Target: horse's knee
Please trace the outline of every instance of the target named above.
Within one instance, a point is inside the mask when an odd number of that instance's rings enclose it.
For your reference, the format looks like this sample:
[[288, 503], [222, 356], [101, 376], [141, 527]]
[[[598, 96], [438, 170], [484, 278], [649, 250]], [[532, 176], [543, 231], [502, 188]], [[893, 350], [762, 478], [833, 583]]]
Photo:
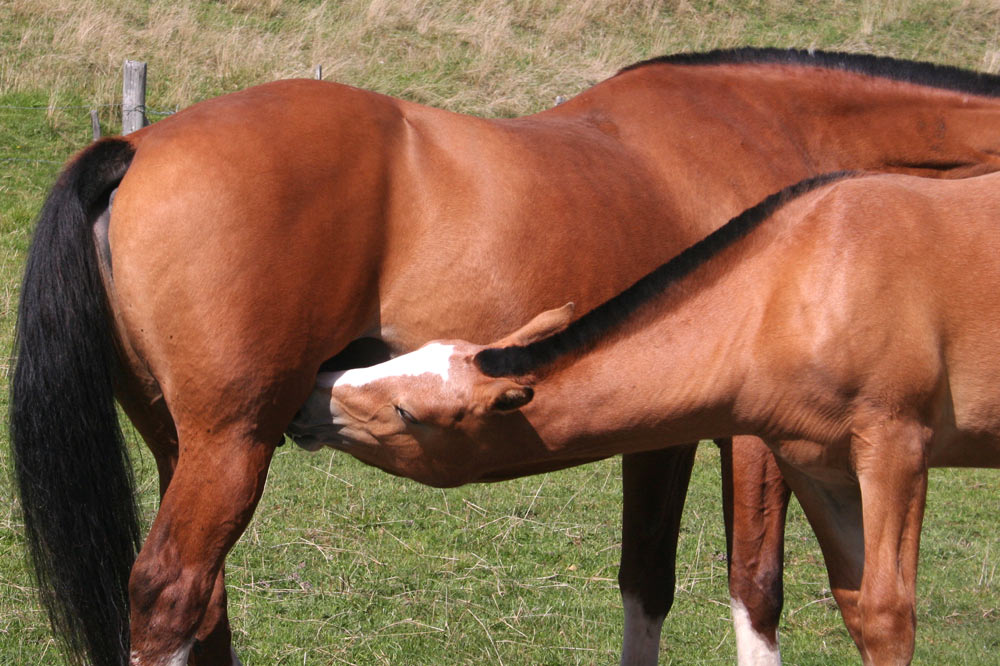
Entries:
[[675, 573], [674, 568], [650, 557], [623, 558], [618, 573], [619, 589], [624, 600], [630, 600], [649, 617], [666, 616], [672, 607], [675, 593]]
[[866, 594], [859, 600], [858, 607], [863, 645], [859, 646], [865, 663], [881, 664], [898, 663], [909, 663], [913, 653], [915, 638], [916, 618], [914, 605], [903, 595], [889, 595], [868, 599]]
[[164, 663], [187, 663], [187, 656], [195, 642], [194, 635], [205, 612], [212, 588], [209, 576], [180, 568], [178, 562], [171, 562], [169, 557], [162, 558], [144, 548], [133, 568], [129, 585], [131, 609], [131, 641], [133, 666]]

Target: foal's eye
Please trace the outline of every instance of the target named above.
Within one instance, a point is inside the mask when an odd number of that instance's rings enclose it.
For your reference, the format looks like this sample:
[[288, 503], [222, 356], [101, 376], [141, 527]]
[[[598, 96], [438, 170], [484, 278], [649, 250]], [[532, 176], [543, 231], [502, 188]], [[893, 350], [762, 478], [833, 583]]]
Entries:
[[405, 422], [412, 424], [419, 424], [419, 421], [409, 412], [403, 408], [397, 405], [394, 405], [394, 408], [398, 416]]

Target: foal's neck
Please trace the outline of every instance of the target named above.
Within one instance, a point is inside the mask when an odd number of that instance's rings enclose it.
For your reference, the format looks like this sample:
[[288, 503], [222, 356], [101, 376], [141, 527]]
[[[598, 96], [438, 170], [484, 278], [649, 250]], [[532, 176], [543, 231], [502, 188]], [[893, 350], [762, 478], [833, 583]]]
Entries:
[[557, 361], [539, 377], [534, 401], [522, 409], [532, 423], [543, 424], [546, 443], [555, 448], [572, 442], [575, 453], [607, 455], [630, 450], [628, 442], [634, 440], [638, 447], [665, 446], [748, 432], [748, 425], [736, 418], [738, 400], [751, 370], [753, 355], [749, 352], [757, 335], [767, 290], [747, 290], [744, 283], [746, 272], [737, 266], [710, 266], [698, 271], [681, 284], [648, 303], [621, 328], [585, 352]]

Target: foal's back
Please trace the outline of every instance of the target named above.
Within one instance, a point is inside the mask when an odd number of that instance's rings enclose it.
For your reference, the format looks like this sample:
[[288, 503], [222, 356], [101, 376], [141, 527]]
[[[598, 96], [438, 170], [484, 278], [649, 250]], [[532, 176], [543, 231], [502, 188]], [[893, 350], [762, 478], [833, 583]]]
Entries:
[[824, 414], [830, 431], [850, 427], [863, 413], [907, 413], [936, 432], [930, 451], [932, 465], [995, 466], [1000, 462], [1000, 354], [995, 337], [1000, 325], [1000, 176], [990, 175], [952, 182], [894, 175], [881, 175], [844, 180], [795, 200], [778, 212], [771, 228], [745, 259], [749, 270], [766, 265], [774, 275], [762, 299], [762, 322], [754, 353], [769, 360], [769, 380], [803, 388], [814, 412]]

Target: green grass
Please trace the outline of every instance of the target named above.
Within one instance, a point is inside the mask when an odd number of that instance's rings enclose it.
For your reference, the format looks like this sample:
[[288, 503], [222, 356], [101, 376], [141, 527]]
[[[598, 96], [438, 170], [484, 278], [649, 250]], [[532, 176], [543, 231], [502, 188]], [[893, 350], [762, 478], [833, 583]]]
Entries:
[[[0, 345], [10, 349], [18, 284], [33, 219], [61, 161], [90, 140], [89, 106], [100, 107], [106, 133], [121, 122], [111, 104], [118, 102], [121, 61], [129, 55], [150, 60], [150, 107], [169, 108], [279, 76], [306, 75], [322, 62], [327, 78], [461, 111], [497, 115], [526, 113], [548, 106], [557, 94], [571, 95], [633, 61], [671, 51], [751, 44], [861, 50], [996, 71], [1000, 63], [1000, 12], [993, 2], [838, 0], [823, 3], [770, 0], [572, 3], [538, 0], [497, 3], [456, 0], [425, 3], [156, 0], [53, 0], [8, 0], [0, 4], [0, 106], [83, 106], [49, 111], [0, 108]], [[228, 559], [230, 606], [237, 647], [246, 664], [606, 664], [616, 662], [622, 618], [615, 578], [620, 551], [620, 464], [618, 459], [507, 483], [440, 491], [388, 476], [337, 453], [306, 454], [289, 446], [279, 450], [257, 516]], [[918, 581], [918, 664], [1000, 664], [996, 515], [1000, 500], [993, 471], [933, 471]], [[683, 522], [676, 605], [665, 627], [661, 663], [733, 663], [734, 648], [728, 614], [717, 451], [702, 445]], [[832, 601], [817, 545], [795, 504], [789, 518], [782, 645], [786, 665], [858, 663], [858, 657]], [[0, 442], [0, 666], [58, 663], [58, 649], [49, 635], [21, 555], [20, 518], [7, 476], [7, 441]], [[151, 519], [156, 504], [151, 456], [136, 447], [143, 506]], [[0, 409], [6, 410], [6, 385], [0, 389]]]

